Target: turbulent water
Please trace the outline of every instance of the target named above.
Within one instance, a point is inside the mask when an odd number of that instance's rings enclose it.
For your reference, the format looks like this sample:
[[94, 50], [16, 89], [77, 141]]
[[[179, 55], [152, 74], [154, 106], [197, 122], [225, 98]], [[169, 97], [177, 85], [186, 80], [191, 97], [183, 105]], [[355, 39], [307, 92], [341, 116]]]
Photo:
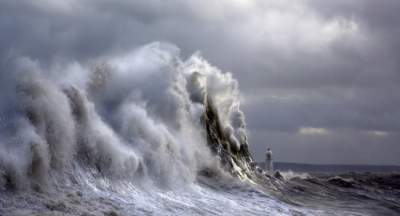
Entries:
[[119, 56], [107, 56], [87, 62], [59, 62], [51, 64], [44, 64], [28, 57], [11, 57], [4, 62], [0, 75], [0, 215], [332, 215], [400, 215], [400, 176], [395, 174], [351, 174], [338, 176], [299, 174], [288, 172], [276, 177], [268, 176], [255, 167], [248, 149], [247, 134], [244, 114], [240, 109], [240, 95], [237, 81], [229, 73], [221, 71], [196, 54], [185, 60], [180, 59], [179, 49], [170, 44], [153, 43]]

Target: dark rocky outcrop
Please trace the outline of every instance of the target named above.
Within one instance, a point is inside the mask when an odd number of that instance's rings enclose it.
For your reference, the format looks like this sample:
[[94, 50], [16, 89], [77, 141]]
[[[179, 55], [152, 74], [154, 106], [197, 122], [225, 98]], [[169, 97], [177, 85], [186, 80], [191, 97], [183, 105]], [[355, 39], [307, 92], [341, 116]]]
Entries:
[[205, 110], [204, 115], [202, 119], [204, 123], [207, 135], [208, 144], [214, 154], [215, 154], [220, 158], [223, 165], [233, 176], [252, 178], [253, 173], [251, 164], [253, 160], [249, 151], [247, 143], [240, 143], [240, 148], [238, 149], [232, 146], [236, 145], [232, 143], [226, 135], [223, 130], [219, 117], [218, 113], [210, 97], [206, 97], [205, 102]]

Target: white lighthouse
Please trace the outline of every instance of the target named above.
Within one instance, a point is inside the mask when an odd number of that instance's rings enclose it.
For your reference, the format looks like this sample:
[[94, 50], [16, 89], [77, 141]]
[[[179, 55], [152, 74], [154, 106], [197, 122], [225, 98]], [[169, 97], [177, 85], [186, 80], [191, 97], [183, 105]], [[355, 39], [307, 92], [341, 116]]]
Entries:
[[267, 148], [266, 154], [265, 167], [266, 172], [271, 173], [269, 174], [273, 173], [273, 165], [272, 152], [270, 148]]

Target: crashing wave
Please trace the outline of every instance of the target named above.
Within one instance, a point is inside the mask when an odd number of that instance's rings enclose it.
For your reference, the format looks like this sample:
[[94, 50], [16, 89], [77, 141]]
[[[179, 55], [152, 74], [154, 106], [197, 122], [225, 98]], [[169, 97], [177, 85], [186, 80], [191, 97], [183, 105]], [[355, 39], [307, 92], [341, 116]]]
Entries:
[[9, 99], [0, 103], [0, 112], [2, 123], [0, 130], [0, 183], [7, 188], [41, 187], [46, 186], [52, 173], [71, 173], [73, 178], [74, 167], [78, 166], [90, 168], [108, 178], [133, 179], [147, 178], [160, 184], [169, 185], [176, 181], [191, 182], [195, 180], [197, 175], [226, 170], [236, 176], [247, 178], [251, 176], [250, 163], [252, 159], [248, 149], [245, 120], [240, 107], [238, 83], [230, 73], [225, 73], [207, 63], [198, 53], [183, 62], [179, 56], [179, 50], [173, 45], [161, 43], [153, 43], [125, 55], [104, 60], [94, 64], [61, 64], [50, 67], [41, 66], [39, 62], [26, 57], [16, 58], [0, 75], [3, 83], [1, 97]]

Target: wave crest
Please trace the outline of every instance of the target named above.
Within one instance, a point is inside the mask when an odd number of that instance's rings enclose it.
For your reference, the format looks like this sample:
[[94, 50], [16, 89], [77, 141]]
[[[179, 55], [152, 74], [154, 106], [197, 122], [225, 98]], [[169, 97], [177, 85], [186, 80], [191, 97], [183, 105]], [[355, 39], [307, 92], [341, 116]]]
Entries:
[[93, 168], [103, 175], [112, 178], [121, 178], [134, 179], [141, 176], [163, 184], [172, 184], [178, 181], [189, 182], [193, 181], [198, 173], [206, 168], [219, 169], [220, 164], [218, 158], [209, 149], [210, 141], [205, 125], [204, 115], [211, 106], [217, 117], [214, 119], [226, 140], [219, 144], [229, 153], [247, 148], [247, 140], [244, 116], [240, 109], [238, 82], [228, 73], [224, 73], [212, 66], [197, 53], [184, 62], [179, 56], [179, 49], [172, 45], [158, 42], [140, 48], [124, 55], [100, 61], [90, 65], [77, 63], [61, 64], [50, 67], [45, 67], [26, 57], [16, 58], [9, 68], [12, 75], [0, 74], [6, 83], [1, 94], [11, 99], [0, 105], [0, 114], [4, 123], [0, 128], [1, 143], [0, 160], [0, 169], [4, 184], [10, 184], [19, 187], [29, 182], [35, 185], [45, 185], [51, 172], [70, 172], [76, 164], [80, 166]]

